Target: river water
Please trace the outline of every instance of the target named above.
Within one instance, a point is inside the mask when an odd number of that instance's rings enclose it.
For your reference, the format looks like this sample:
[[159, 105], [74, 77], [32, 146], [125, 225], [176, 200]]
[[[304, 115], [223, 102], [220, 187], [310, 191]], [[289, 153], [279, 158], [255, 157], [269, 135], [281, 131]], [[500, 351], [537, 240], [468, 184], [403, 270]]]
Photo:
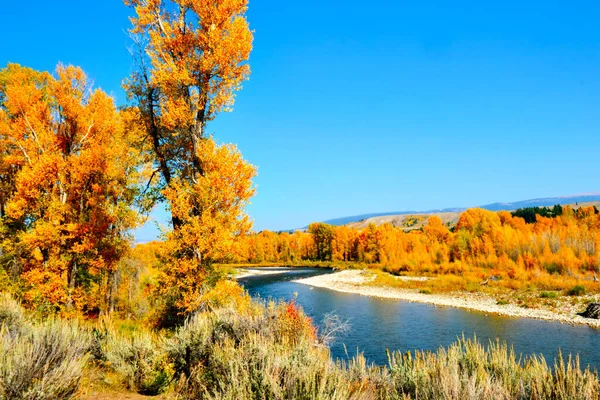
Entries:
[[283, 273], [243, 278], [239, 280], [253, 298], [296, 301], [319, 327], [325, 314], [333, 312], [343, 320], [349, 321], [351, 330], [331, 345], [332, 357], [346, 359], [361, 351], [368, 361], [382, 365], [387, 363], [386, 349], [405, 351], [423, 350], [434, 351], [441, 346], [446, 347], [463, 335], [468, 338], [475, 337], [484, 344], [497, 338], [513, 346], [516, 353], [524, 355], [543, 354], [550, 365], [560, 349], [564, 355], [579, 354], [582, 366], [588, 366], [600, 370], [600, 330], [582, 325], [575, 326], [554, 322], [490, 315], [480, 312], [388, 299], [383, 299], [344, 293], [309, 286], [293, 282], [294, 279], [332, 272], [326, 269], [282, 269]]

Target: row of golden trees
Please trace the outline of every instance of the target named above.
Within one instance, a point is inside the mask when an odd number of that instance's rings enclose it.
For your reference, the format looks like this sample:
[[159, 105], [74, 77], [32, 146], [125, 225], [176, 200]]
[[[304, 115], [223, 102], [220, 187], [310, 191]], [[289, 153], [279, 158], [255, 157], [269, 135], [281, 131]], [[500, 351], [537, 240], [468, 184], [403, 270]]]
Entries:
[[252, 35], [245, 17], [248, 0], [168, 0], [162, 1], [124, 0], [133, 10], [131, 35], [134, 49], [134, 71], [124, 84], [129, 100], [126, 106], [117, 109], [112, 98], [101, 90], [92, 88], [81, 68], [59, 65], [54, 73], [40, 72], [15, 64], [0, 70], [0, 286], [15, 293], [28, 307], [47, 312], [98, 314], [111, 311], [119, 284], [120, 263], [131, 249], [131, 230], [141, 223], [146, 212], [158, 203], [163, 203], [171, 213], [171, 229], [165, 232], [160, 254], [160, 272], [155, 294], [165, 308], [181, 316], [198, 307], [198, 299], [210, 280], [212, 261], [230, 252], [237, 238], [251, 228], [243, 210], [254, 191], [251, 180], [256, 169], [246, 162], [234, 145], [219, 145], [206, 132], [206, 124], [233, 105], [235, 92], [249, 75], [248, 59], [252, 46]]
[[422, 229], [409, 231], [386, 224], [378, 226], [372, 224], [363, 229], [355, 229], [344, 226], [334, 226], [322, 223], [311, 224], [306, 232], [278, 233], [266, 231], [246, 236], [232, 261], [253, 263], [268, 262], [294, 263], [302, 260], [339, 262], [343, 261], [382, 265], [392, 273], [426, 272], [431, 274], [450, 272], [462, 265], [485, 268], [513, 275], [519, 271], [536, 270], [554, 274], [593, 273], [599, 265], [600, 229], [600, 214], [592, 207], [583, 207], [576, 210], [565, 206], [562, 215], [550, 218], [538, 216], [536, 222], [530, 224], [506, 211], [494, 212], [476, 208], [467, 210], [461, 214], [457, 223], [452, 229], [442, 223], [439, 217], [433, 215]]

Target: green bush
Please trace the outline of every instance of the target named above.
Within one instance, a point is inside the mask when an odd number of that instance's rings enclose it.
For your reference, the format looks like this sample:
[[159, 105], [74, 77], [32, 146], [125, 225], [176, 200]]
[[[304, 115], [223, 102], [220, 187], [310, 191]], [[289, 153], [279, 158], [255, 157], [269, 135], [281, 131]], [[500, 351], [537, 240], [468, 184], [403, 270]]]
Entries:
[[555, 292], [548, 291], [544, 291], [540, 293], [540, 298], [542, 298], [553, 299], [558, 297], [558, 294]]
[[585, 294], [586, 292], [585, 287], [581, 285], [576, 285], [567, 291], [567, 294], [570, 296], [580, 296]]

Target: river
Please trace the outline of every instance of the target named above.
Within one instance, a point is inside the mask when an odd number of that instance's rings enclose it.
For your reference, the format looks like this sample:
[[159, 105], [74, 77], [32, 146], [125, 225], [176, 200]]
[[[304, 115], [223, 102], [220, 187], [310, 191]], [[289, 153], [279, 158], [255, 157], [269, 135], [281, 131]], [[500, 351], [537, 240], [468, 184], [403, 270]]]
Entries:
[[386, 349], [405, 351], [423, 350], [434, 351], [441, 346], [448, 346], [463, 335], [468, 338], [475, 337], [484, 344], [497, 338], [513, 346], [518, 355], [542, 354], [551, 366], [560, 348], [563, 354], [579, 354], [582, 367], [588, 365], [595, 369], [600, 369], [600, 330], [584, 325], [572, 325], [538, 320], [500, 316], [448, 307], [442, 307], [391, 299], [383, 299], [339, 292], [296, 283], [292, 280], [332, 272], [327, 269], [282, 269], [283, 273], [240, 278], [240, 282], [253, 298], [295, 301], [318, 326], [322, 323], [324, 315], [333, 312], [343, 320], [349, 321], [350, 331], [331, 345], [332, 356], [339, 359], [346, 359], [361, 351], [368, 361], [382, 365], [387, 363]]

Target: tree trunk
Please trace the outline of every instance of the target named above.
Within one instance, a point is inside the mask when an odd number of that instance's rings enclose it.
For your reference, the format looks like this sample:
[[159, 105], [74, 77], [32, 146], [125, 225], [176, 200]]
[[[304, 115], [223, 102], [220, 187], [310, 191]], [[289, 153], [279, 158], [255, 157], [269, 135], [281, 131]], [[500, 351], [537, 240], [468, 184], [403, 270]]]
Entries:
[[115, 295], [118, 289], [119, 280], [117, 274], [118, 276], [118, 271], [114, 271], [110, 273], [111, 279], [110, 285], [109, 287], [108, 310], [108, 314], [112, 314], [114, 312], [115, 304]]
[[201, 141], [204, 140], [203, 134], [204, 126], [203, 115], [203, 111], [199, 111], [198, 116], [191, 134], [192, 148], [192, 161], [194, 170], [193, 173], [193, 178], [194, 182], [197, 182], [198, 177], [203, 176], [204, 172], [200, 156], [198, 154], [198, 150], [200, 146]]
[[76, 280], [77, 268], [78, 268], [76, 260], [72, 260], [69, 265], [68, 272], [68, 291], [67, 308], [73, 308], [72, 295], [76, 285]]

